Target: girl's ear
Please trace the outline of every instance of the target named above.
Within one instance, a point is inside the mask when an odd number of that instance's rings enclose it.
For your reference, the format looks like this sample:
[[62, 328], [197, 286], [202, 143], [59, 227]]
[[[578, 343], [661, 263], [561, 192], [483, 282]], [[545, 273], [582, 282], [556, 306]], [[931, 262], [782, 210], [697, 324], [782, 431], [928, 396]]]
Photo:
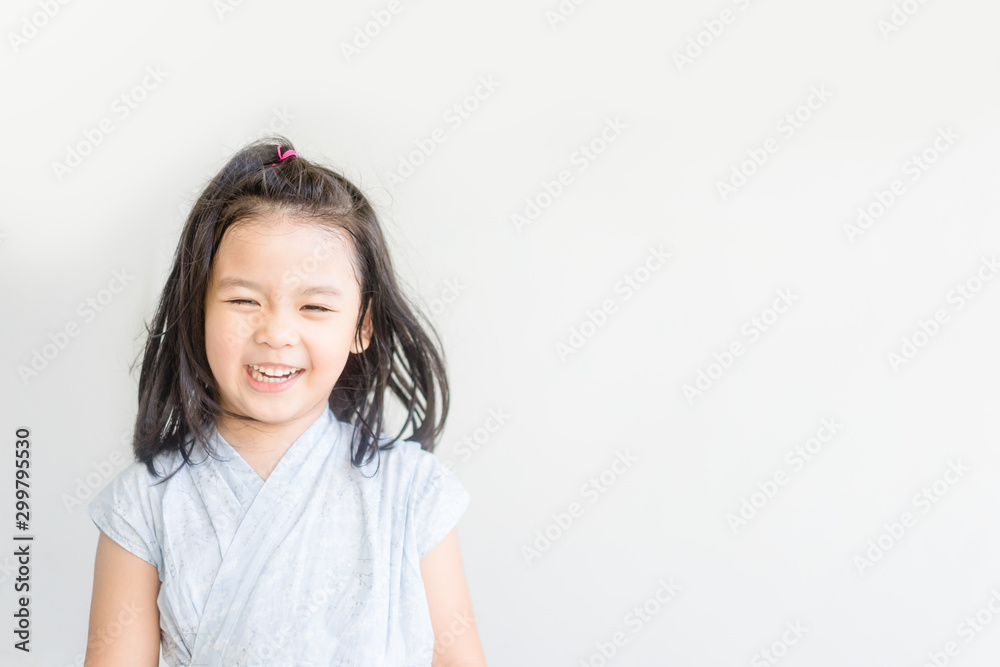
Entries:
[[373, 328], [371, 316], [371, 300], [369, 299], [368, 309], [360, 333], [362, 341], [362, 345], [359, 350], [356, 339], [350, 352], [359, 354], [365, 350], [370, 344], [373, 333]]

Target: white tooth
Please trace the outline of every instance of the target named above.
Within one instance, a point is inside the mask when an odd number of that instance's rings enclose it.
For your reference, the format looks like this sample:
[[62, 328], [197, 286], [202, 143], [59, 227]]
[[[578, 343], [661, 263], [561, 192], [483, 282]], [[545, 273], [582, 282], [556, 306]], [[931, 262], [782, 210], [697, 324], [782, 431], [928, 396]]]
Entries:
[[279, 370], [273, 369], [266, 371], [261, 370], [261, 367], [251, 364], [252, 374], [255, 379], [261, 382], [266, 382], [270, 383], [281, 382], [289, 376], [301, 369], [283, 369]]

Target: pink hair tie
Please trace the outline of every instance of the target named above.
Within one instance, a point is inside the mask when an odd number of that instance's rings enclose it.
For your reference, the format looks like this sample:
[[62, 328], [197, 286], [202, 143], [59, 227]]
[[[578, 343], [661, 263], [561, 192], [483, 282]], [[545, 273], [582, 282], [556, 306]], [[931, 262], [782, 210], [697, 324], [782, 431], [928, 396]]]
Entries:
[[297, 154], [294, 150], [288, 149], [282, 156], [281, 148], [278, 144], [277, 149], [279, 160], [280, 161], [271, 163], [267, 166], [272, 166], [285, 159], [293, 156], [297, 156]]

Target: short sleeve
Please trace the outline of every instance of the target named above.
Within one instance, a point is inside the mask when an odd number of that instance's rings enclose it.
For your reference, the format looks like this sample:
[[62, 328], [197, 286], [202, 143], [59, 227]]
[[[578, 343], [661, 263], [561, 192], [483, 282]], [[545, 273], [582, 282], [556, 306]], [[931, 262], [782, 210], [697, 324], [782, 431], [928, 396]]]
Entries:
[[456, 524], [471, 502], [471, 496], [460, 481], [449, 468], [432, 453], [422, 449], [417, 449], [415, 469], [408, 504], [415, 528], [415, 542], [419, 558], [423, 558]]
[[161, 569], [162, 557], [161, 550], [155, 536], [151, 497], [151, 479], [144, 465], [137, 462], [125, 468], [91, 500], [87, 507], [87, 513], [98, 528], [131, 553]]

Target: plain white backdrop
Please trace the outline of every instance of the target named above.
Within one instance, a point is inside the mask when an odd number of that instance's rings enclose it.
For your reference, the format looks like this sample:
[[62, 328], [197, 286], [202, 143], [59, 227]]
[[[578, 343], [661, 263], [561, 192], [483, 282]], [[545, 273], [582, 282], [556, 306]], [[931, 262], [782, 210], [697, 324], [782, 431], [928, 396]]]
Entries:
[[[2, 9], [0, 263], [3, 316], [0, 443], [0, 619], [0, 663], [29, 666], [83, 665], [97, 531], [81, 505], [129, 460], [138, 374], [128, 372], [160, 291], [188, 208], [203, 185], [242, 143], [276, 128], [305, 156], [339, 168], [369, 194], [382, 216], [402, 281], [432, 318], [445, 343], [454, 403], [437, 456], [452, 463], [473, 499], [458, 528], [480, 634], [489, 665], [809, 665], [988, 665], [1000, 651], [1000, 561], [997, 351], [1000, 163], [998, 5], [984, 0], [803, 2], [772, 0], [665, 3], [609, 0], [478, 3], [437, 0], [336, 3], [207, 0], [155, 3], [14, 0]], [[31, 654], [14, 650], [14, 431], [32, 429]]]

